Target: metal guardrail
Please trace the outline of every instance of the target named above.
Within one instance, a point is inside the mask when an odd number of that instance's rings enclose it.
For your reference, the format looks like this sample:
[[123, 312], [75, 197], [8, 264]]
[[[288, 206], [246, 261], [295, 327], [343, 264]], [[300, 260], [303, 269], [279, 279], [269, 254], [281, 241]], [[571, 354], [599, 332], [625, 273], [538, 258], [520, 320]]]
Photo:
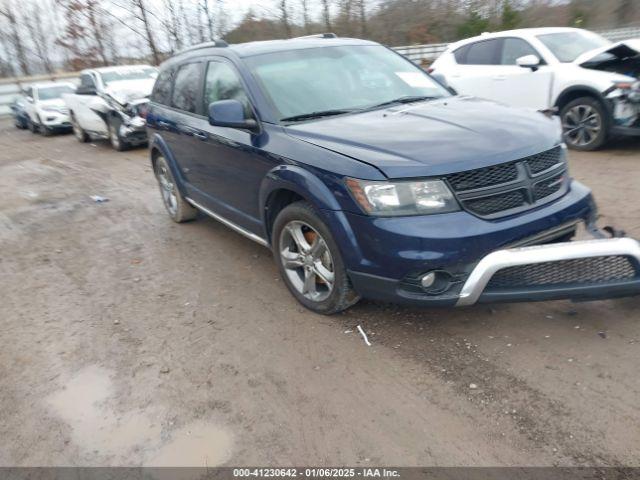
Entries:
[[[23, 87], [29, 84], [42, 81], [71, 80], [77, 78], [79, 74], [76, 72], [71, 73], [64, 73], [34, 77], [28, 77], [8, 79], [0, 79], [0, 117], [10, 113], [9, 105], [17, 94], [18, 95]], [[447, 43], [441, 43], [437, 44], [415, 45], [393, 47], [393, 49], [415, 63], [419, 63], [423, 61], [432, 62], [441, 54], [445, 51], [449, 44]], [[603, 31], [597, 32], [612, 41], [619, 41], [634, 38], [640, 38], [640, 26], [627, 27]]]

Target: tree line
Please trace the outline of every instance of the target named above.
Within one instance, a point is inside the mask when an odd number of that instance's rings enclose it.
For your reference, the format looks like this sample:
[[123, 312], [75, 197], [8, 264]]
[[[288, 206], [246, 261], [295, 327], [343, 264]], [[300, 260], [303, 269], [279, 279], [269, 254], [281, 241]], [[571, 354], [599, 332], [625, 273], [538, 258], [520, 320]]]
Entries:
[[341, 36], [367, 38], [392, 46], [453, 41], [488, 31], [541, 26], [575, 26], [594, 29], [618, 27], [640, 22], [640, 2], [636, 0], [256, 0], [255, 4], [239, 16], [236, 0], [0, 0], [0, 77], [23, 76], [75, 70], [91, 67], [139, 62], [158, 64], [171, 54], [188, 46], [221, 37], [232, 43], [299, 36], [323, 32], [333, 32]]

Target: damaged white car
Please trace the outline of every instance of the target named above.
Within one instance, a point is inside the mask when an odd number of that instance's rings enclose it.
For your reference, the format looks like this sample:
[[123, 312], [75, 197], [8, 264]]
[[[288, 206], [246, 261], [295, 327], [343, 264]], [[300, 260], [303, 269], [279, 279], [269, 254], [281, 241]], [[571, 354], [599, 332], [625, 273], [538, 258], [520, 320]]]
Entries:
[[625, 135], [640, 136], [640, 39], [636, 39], [613, 43], [595, 33], [576, 28], [531, 28], [485, 34], [450, 45], [446, 52], [433, 64], [430, 71], [443, 77], [458, 93], [487, 98], [515, 106], [554, 111], [561, 116], [567, 146], [579, 150], [594, 150], [600, 147], [613, 135]]
[[148, 100], [157, 76], [157, 69], [147, 65], [128, 66], [100, 68], [81, 71], [80, 84], [75, 94], [62, 95], [68, 109], [75, 136], [81, 142], [86, 142], [93, 138], [107, 138], [116, 150], [120, 151], [147, 143], [146, 124], [146, 111]]

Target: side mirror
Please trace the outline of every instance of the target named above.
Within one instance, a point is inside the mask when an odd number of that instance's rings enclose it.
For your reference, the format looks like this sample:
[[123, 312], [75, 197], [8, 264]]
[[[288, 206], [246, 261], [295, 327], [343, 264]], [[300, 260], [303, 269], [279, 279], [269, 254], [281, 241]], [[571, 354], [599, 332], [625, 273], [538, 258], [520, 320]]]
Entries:
[[457, 95], [458, 93], [454, 88], [449, 85], [444, 75], [440, 73], [432, 73], [434, 74], [430, 74], [433, 79], [444, 87], [453, 95]]
[[97, 95], [97, 91], [95, 87], [96, 86], [84, 86], [80, 85], [76, 90], [76, 94], [81, 95]]
[[33, 103], [34, 101], [33, 97], [29, 96], [27, 96], [26, 99], [29, 103]]
[[535, 55], [531, 54], [532, 55], [528, 55], [520, 57], [515, 61], [517, 65], [523, 68], [529, 68], [536, 72], [541, 62], [540, 58]]
[[256, 130], [259, 124], [253, 119], [249, 119], [245, 118], [244, 107], [240, 101], [232, 99], [228, 100], [222, 100], [214, 102], [209, 105], [209, 123], [214, 126], [235, 128], [239, 129]]

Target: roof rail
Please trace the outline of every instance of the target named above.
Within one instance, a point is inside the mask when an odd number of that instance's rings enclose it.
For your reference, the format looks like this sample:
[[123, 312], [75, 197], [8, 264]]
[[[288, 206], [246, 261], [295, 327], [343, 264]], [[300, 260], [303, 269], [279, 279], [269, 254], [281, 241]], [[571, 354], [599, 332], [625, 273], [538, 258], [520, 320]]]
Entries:
[[323, 38], [323, 39], [338, 38], [338, 36], [334, 33], [329, 32], [327, 33], [314, 34], [310, 35], [297, 37], [292, 38], [293, 40], [302, 39]]
[[191, 51], [208, 48], [224, 48], [229, 46], [227, 42], [221, 39], [216, 39], [216, 40], [193, 45], [177, 52], [176, 51], [175, 55], [179, 55]]

